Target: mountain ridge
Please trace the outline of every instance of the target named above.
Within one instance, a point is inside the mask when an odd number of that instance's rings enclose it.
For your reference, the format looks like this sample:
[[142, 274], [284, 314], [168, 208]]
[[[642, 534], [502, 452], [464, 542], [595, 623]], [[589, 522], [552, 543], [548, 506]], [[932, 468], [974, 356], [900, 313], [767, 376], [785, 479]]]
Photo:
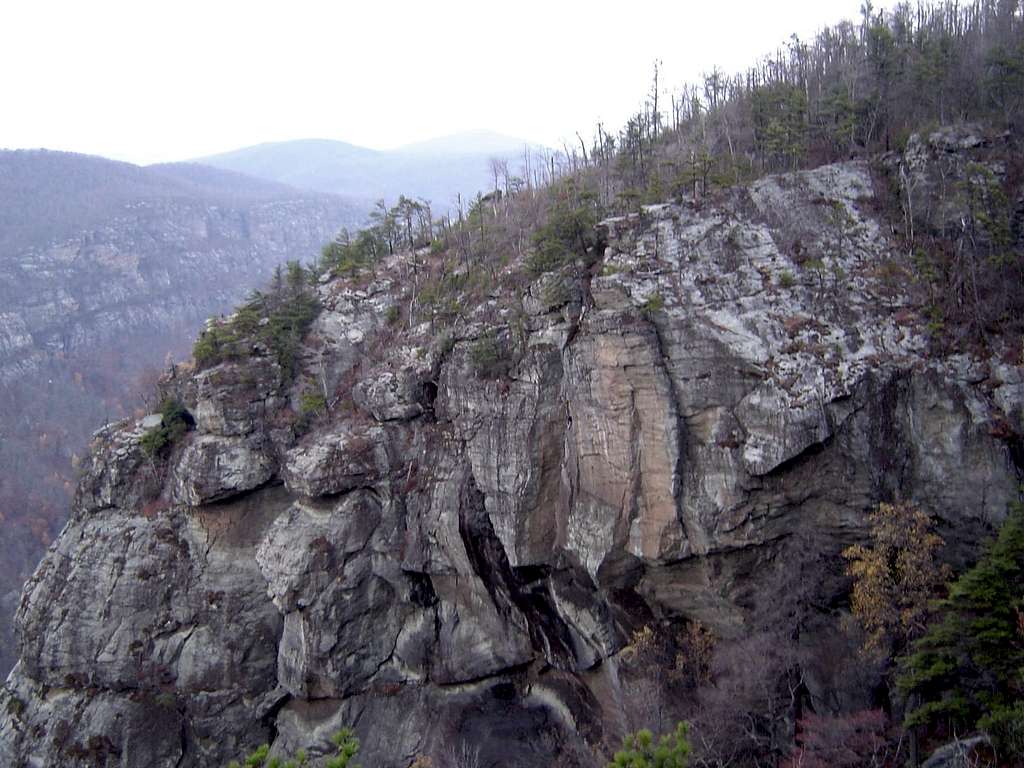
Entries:
[[459, 195], [468, 200], [478, 193], [492, 190], [494, 183], [489, 161], [493, 157], [510, 163], [521, 157], [524, 151], [544, 151], [538, 144], [489, 130], [479, 129], [437, 137], [387, 150], [378, 150], [332, 139], [314, 138], [262, 143], [192, 160], [199, 163], [285, 183], [296, 187], [357, 198], [395, 200], [401, 195], [425, 199], [441, 207], [451, 207]]
[[[189, 163], [167, 163], [144, 166], [94, 155], [45, 149], [0, 150], [0, 257], [9, 256], [15, 251], [44, 243], [49, 244], [120, 214], [126, 204], [146, 200], [175, 200], [202, 199], [210, 204], [233, 205], [281, 200], [312, 200], [325, 194], [297, 188], [272, 180], [244, 175], [236, 171]], [[363, 220], [367, 209], [365, 201], [355, 202], [335, 195], [334, 205], [345, 211], [345, 219], [351, 226]]]

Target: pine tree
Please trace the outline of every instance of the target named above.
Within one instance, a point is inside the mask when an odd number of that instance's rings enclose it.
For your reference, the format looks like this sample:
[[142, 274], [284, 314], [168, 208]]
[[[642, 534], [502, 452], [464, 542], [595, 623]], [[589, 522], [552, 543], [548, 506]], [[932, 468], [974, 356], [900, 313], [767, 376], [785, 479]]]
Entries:
[[656, 741], [652, 733], [645, 729], [626, 737], [623, 750], [616, 753], [609, 768], [686, 768], [690, 751], [690, 745], [688, 741], [688, 724], [679, 722], [674, 732], [662, 736]]
[[915, 694], [919, 703], [907, 714], [906, 725], [940, 727], [960, 733], [976, 728], [989, 729], [1006, 756], [1013, 752], [1024, 757], [1024, 708], [1019, 703], [1024, 697], [1024, 505], [1015, 503], [996, 540], [988, 546], [978, 563], [952, 583], [948, 597], [939, 603], [939, 617], [913, 646], [910, 654], [903, 662], [897, 685], [907, 694]]

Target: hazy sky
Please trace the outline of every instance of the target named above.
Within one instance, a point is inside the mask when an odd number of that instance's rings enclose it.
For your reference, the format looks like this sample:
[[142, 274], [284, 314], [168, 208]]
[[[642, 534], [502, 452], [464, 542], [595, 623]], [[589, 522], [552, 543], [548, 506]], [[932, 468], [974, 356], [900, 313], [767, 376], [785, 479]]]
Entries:
[[467, 129], [487, 128], [554, 146], [578, 129], [589, 136], [597, 119], [616, 129], [644, 98], [655, 58], [661, 58], [666, 86], [693, 78], [716, 64], [731, 72], [775, 48], [795, 32], [806, 39], [823, 25], [857, 16], [861, 0], [716, 0], [653, 2], [621, 0], [615, 3], [514, 0], [505, 3], [374, 0], [343, 2], [232, 0], [16, 0], [0, 9], [0, 147], [44, 147], [90, 153], [141, 163], [190, 158], [261, 142], [309, 137], [334, 138], [381, 149]]

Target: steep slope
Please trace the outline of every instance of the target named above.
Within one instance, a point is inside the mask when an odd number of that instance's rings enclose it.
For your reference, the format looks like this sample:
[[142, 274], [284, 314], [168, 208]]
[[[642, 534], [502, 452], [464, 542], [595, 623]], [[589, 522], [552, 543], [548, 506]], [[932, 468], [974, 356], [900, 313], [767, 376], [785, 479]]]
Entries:
[[[593, 269], [546, 274], [515, 295], [495, 293], [440, 335], [429, 322], [400, 329], [417, 260], [397, 256], [354, 278], [326, 280], [317, 288], [324, 308], [305, 340], [302, 375], [292, 383], [266, 345], [198, 371], [180, 367], [161, 387], [186, 405], [197, 423], [159, 462], [148, 459], [139, 442], [156, 421], [127, 420], [98, 432], [69, 524], [25, 589], [18, 614], [20, 663], [7, 681], [0, 710], [0, 760], [10, 764], [166, 766], [216, 765], [267, 739], [279, 754], [304, 746], [321, 756], [334, 729], [352, 724], [362, 739], [366, 764], [406, 768], [418, 755], [447, 765], [459, 753], [488, 766], [594, 765], [638, 720], [672, 717], [692, 694], [677, 668], [638, 669], [635, 660], [649, 627], [677, 656], [688, 630], [708, 631], [752, 666], [799, 663], [803, 695], [846, 711], [869, 699], [877, 677], [851, 675], [839, 550], [866, 537], [867, 514], [880, 499], [910, 499], [938, 518], [954, 559], [970, 554], [1018, 495], [1021, 467], [993, 422], [1005, 419], [1020, 433], [1024, 380], [1018, 359], [935, 355], [904, 293], [883, 281], [880, 268], [894, 248], [867, 163], [851, 162], [764, 179], [697, 205], [661, 205], [603, 223], [604, 243]], [[313, 420], [304, 404], [321, 391], [330, 410]], [[840, 208], [849, 222], [838, 239], [832, 221]]]
[[383, 198], [392, 201], [403, 195], [430, 200], [438, 211], [452, 207], [459, 192], [465, 200], [493, 188], [494, 180], [488, 161], [493, 157], [517, 161], [526, 146], [535, 147], [527, 142], [487, 131], [477, 131], [448, 136], [387, 151], [376, 151], [338, 141], [314, 139], [263, 144], [199, 159], [200, 163], [277, 181], [302, 188], [373, 200]]
[[13, 638], [7, 628], [22, 583], [64, 520], [74, 481], [73, 460], [84, 453], [89, 435], [98, 425], [131, 412], [138, 398], [135, 377], [147, 367], [162, 366], [168, 352], [181, 359], [206, 316], [227, 310], [284, 260], [313, 258], [341, 226], [359, 223], [363, 214], [344, 199], [310, 193], [216, 169], [185, 165], [143, 168], [94, 157], [43, 151], [0, 152], [0, 487], [0, 670], [8, 671], [14, 660]]

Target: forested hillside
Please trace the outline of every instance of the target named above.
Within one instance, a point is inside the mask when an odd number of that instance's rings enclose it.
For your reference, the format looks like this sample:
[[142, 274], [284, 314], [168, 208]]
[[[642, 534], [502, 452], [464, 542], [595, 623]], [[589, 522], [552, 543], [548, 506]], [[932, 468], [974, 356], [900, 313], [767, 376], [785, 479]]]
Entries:
[[[1020, 149], [1024, 95], [1024, 32], [1018, 3], [990, 0], [966, 4], [898, 5], [889, 12], [875, 12], [866, 3], [860, 23], [847, 22], [825, 30], [811, 41], [793, 40], [746, 72], [730, 75], [716, 69], [676, 93], [666, 89], [657, 68], [644, 107], [618, 132], [598, 124], [591, 140], [567, 151], [494, 164], [493, 194], [476, 198], [467, 209], [435, 220], [423, 203], [407, 197], [391, 208], [376, 208], [373, 226], [361, 234], [353, 249], [335, 250], [333, 258], [365, 260], [396, 250], [433, 244], [433, 254], [447, 254], [437, 278], [451, 280], [457, 263], [496, 274], [501, 263], [515, 256], [537, 273], [549, 271], [598, 245], [594, 224], [605, 217], [636, 212], [642, 205], [674, 201], [698, 205], [731, 186], [745, 184], [763, 176], [857, 158], [870, 160], [878, 179], [877, 203], [891, 221], [901, 242], [902, 257], [874, 266], [892, 286], [913, 285], [937, 343], [982, 343], [993, 333], [1021, 334], [1024, 298], [1024, 264], [1020, 259], [1024, 162]], [[805, 254], [798, 232], [787, 245], [812, 273], [822, 271], [820, 259]], [[830, 223], [838, 249], [849, 236], [851, 224], [837, 208]], [[942, 133], [952, 123], [978, 126], [954, 133]], [[977, 150], [965, 166], [954, 151]], [[895, 153], [907, 152], [912, 160], [901, 169]], [[938, 204], [920, 198], [938, 186]]]
[[[286, 198], [315, 200], [318, 196], [263, 179], [201, 165], [180, 163], [143, 167], [99, 157], [41, 150], [0, 150], [0, 253], [6, 261], [12, 259], [22, 250], [44, 246], [101, 225], [122, 214], [128, 206], [142, 202], [203, 200], [210, 204], [236, 208]], [[367, 209], [363, 203], [339, 199], [335, 202], [343, 212], [342, 220], [349, 226], [361, 223]]]

